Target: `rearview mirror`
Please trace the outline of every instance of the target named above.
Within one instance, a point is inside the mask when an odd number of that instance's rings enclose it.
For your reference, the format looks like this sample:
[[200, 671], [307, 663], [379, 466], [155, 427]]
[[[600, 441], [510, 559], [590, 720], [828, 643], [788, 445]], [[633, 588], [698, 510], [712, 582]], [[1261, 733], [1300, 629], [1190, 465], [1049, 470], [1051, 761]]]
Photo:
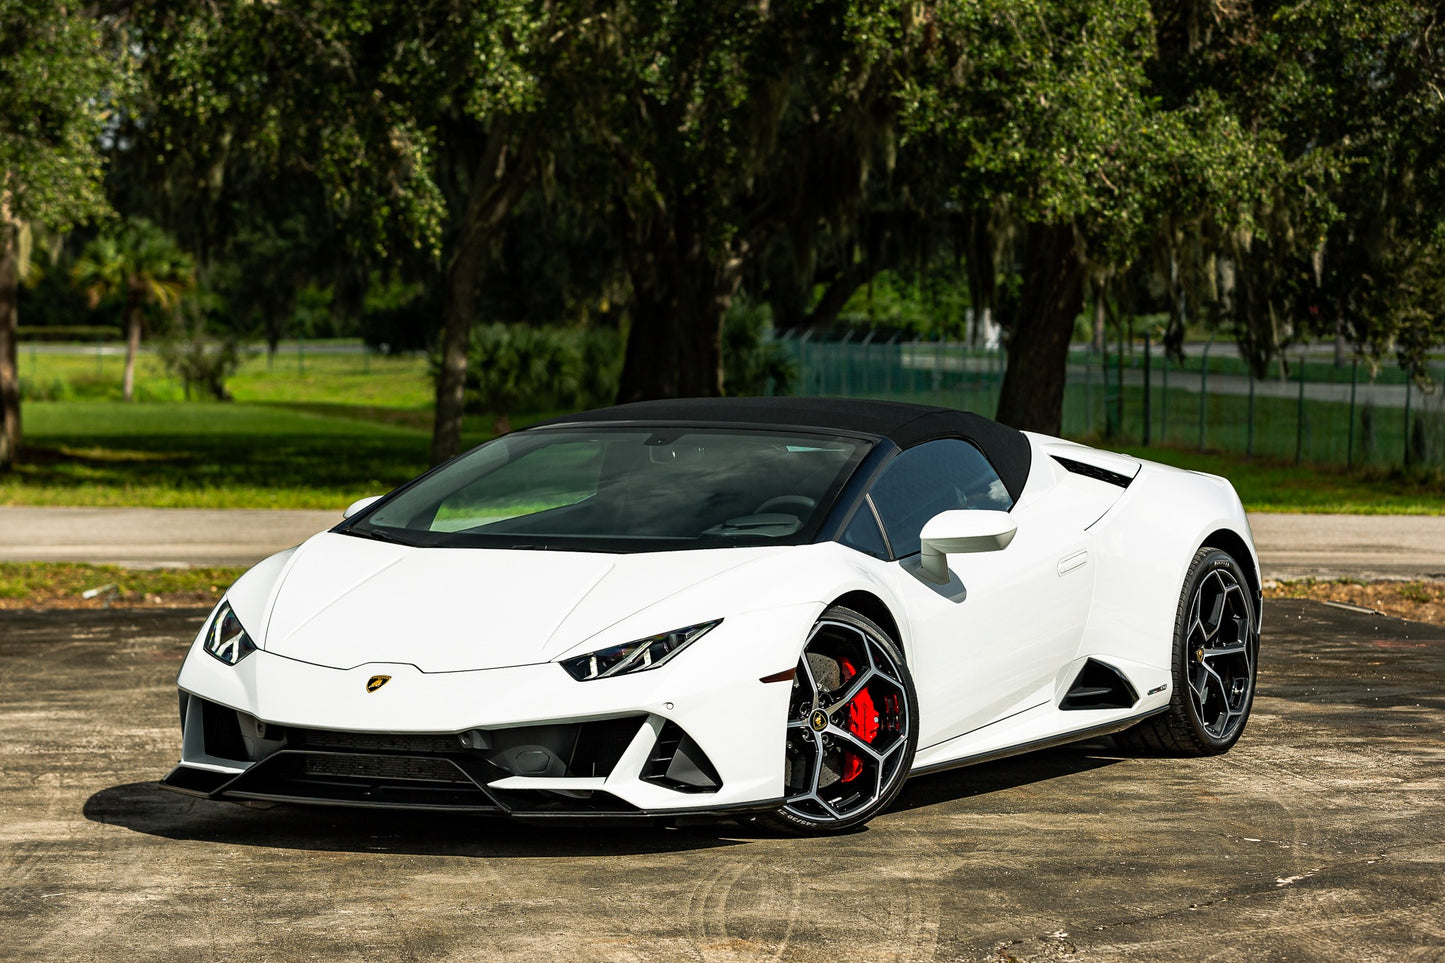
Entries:
[[343, 513], [343, 519], [347, 519], [369, 507], [383, 496], [378, 495], [362, 498], [352, 503]]
[[1006, 512], [990, 510], [949, 510], [936, 515], [924, 525], [920, 534], [921, 546], [920, 573], [935, 583], [944, 584], [950, 580], [946, 556], [950, 554], [997, 551], [1009, 545], [1017, 531], [1017, 526], [1012, 516]]

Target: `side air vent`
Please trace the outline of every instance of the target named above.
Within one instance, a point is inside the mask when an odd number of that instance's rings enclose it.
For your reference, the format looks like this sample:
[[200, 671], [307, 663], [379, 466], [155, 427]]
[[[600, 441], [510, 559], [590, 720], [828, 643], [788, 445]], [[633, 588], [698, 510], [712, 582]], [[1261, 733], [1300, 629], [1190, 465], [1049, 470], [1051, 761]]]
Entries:
[[1123, 488], [1127, 488], [1133, 480], [1129, 476], [1104, 468], [1056, 455], [1051, 456], [1069, 472], [1098, 480]]
[[1063, 710], [1122, 709], [1132, 707], [1138, 700], [1137, 694], [1128, 681], [1115, 669], [1103, 663], [1088, 659], [1059, 706]]

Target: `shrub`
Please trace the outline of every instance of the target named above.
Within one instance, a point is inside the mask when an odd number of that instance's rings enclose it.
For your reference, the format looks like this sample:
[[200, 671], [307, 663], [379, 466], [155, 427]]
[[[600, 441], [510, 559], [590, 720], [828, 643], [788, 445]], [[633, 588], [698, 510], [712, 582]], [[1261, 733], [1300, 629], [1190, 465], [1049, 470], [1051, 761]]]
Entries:
[[234, 336], [214, 337], [206, 332], [203, 316], [197, 316], [190, 320], [178, 320], [157, 346], [157, 355], [168, 370], [181, 381], [185, 399], [190, 400], [193, 388], [204, 397], [220, 401], [233, 400], [224, 383], [239, 369], [244, 359], [244, 349]]
[[496, 414], [498, 433], [510, 430], [509, 414], [563, 408], [587, 408], [609, 403], [616, 393], [621, 363], [620, 336], [609, 329], [578, 329], [494, 323], [475, 327], [471, 333], [467, 380], [468, 409]]
[[738, 298], [733, 303], [725, 320], [722, 343], [725, 394], [732, 396], [791, 395], [797, 374], [796, 365], [779, 344], [771, 339], [772, 315], [769, 307]]

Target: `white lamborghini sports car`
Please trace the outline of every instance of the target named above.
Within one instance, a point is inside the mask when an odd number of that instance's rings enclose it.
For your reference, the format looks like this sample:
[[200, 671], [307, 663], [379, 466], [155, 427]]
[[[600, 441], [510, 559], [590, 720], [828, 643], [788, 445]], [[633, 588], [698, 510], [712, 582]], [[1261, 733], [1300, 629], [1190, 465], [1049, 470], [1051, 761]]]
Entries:
[[162, 782], [180, 792], [220, 799], [490, 813], [531, 819], [749, 815], [783, 830], [822, 834], [858, 826], [888, 807], [907, 777], [1110, 733], [1135, 748], [1190, 756], [1225, 752], [1242, 734], [1254, 695], [1260, 624], [1260, 575], [1246, 516], [1229, 482], [1002, 426], [981, 416], [940, 408], [857, 400], [751, 398], [640, 403], [568, 416], [488, 442], [384, 496], [355, 503], [338, 526], [259, 563], [236, 582], [203, 626], [179, 673], [182, 761]]

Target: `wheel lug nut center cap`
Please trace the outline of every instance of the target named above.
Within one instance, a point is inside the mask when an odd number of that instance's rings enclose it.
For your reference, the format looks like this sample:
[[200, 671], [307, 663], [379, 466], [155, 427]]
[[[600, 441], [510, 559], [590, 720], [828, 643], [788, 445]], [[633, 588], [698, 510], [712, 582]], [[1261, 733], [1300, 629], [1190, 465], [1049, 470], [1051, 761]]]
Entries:
[[828, 725], [828, 716], [823, 710], [817, 709], [812, 714], [810, 720], [810, 724], [813, 729], [818, 732], [824, 731]]

